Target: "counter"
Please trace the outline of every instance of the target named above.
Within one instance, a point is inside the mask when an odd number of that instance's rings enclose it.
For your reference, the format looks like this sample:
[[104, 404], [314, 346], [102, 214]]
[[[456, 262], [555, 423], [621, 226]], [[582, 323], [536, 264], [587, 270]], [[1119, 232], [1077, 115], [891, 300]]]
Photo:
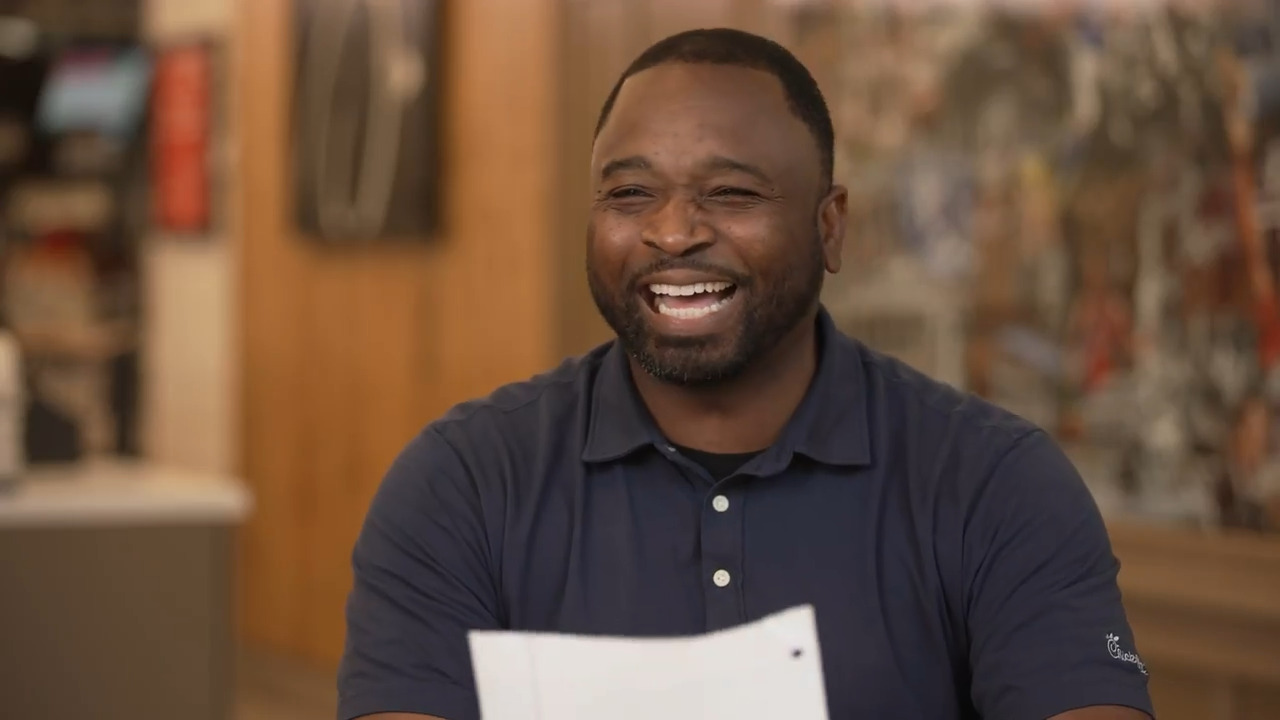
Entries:
[[1108, 523], [1114, 550], [1121, 563], [1120, 583], [1141, 654], [1151, 672], [1151, 688], [1160, 720], [1275, 720], [1280, 717], [1280, 538], [1233, 531], [1186, 529], [1131, 519], [1111, 517]]
[[177, 522], [238, 524], [251, 508], [249, 493], [237, 479], [154, 465], [146, 462], [110, 459], [63, 466], [51, 466], [34, 470], [10, 491], [0, 493], [0, 529], [86, 525], [109, 526], [171, 524]]
[[142, 720], [166, 718], [228, 720], [232, 704], [234, 533], [251, 508], [250, 496], [238, 479], [124, 460], [102, 460], [32, 471], [17, 487], [0, 494], [0, 564], [5, 579], [0, 591], [0, 693], [4, 698], [4, 716], [58, 720]]

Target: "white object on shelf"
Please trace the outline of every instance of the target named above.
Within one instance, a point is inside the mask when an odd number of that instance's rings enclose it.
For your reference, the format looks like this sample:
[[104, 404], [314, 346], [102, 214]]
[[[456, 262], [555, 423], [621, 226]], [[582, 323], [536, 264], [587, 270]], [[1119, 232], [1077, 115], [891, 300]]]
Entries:
[[26, 527], [172, 524], [181, 523], [237, 524], [246, 517], [252, 506], [250, 494], [239, 480], [231, 477], [190, 471], [124, 459], [97, 459], [86, 462], [54, 467], [42, 467], [29, 471], [12, 492], [0, 495], [0, 528]]
[[766, 720], [783, 717], [793, 720], [824, 720], [828, 717], [814, 610], [811, 606], [799, 606], [741, 626], [698, 636], [679, 638], [624, 638], [502, 631], [472, 631], [470, 645], [483, 720], [532, 720], [545, 717], [560, 720], [650, 720]]

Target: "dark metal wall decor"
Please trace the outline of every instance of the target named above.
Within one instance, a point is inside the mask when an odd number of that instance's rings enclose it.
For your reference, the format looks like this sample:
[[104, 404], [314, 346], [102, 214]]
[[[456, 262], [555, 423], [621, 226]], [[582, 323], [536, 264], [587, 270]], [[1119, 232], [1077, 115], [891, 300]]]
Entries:
[[296, 65], [293, 135], [294, 176], [292, 180], [298, 221], [305, 235], [328, 244], [358, 243], [383, 239], [424, 238], [433, 234], [438, 220], [440, 184], [439, 116], [440, 4], [437, 0], [295, 0]]

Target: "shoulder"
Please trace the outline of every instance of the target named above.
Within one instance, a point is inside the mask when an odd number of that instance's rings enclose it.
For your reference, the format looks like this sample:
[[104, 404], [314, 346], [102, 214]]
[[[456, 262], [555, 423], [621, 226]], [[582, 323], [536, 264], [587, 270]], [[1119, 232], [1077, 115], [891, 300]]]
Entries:
[[415, 443], [446, 444], [465, 466], [482, 460], [511, 459], [546, 447], [550, 441], [573, 441], [578, 417], [584, 415], [601, 362], [612, 344], [605, 344], [583, 355], [567, 358], [554, 368], [528, 379], [503, 385], [484, 397], [468, 400], [452, 407], [441, 417], [427, 425]]
[[900, 360], [859, 345], [868, 392], [868, 402], [873, 405], [873, 416], [881, 419], [881, 431], [891, 434], [897, 442], [910, 446], [948, 448], [964, 448], [993, 465], [1016, 446], [1042, 432], [1038, 426], [1017, 414], [977, 396], [931, 378]]
[[564, 361], [558, 367], [524, 381], [503, 385], [487, 396], [460, 403], [429, 424], [403, 447], [381, 480], [370, 509], [370, 518], [380, 525], [423, 528], [424, 517], [476, 517], [500, 511], [509, 480], [549, 457], [555, 457], [556, 448], [574, 446], [575, 420], [591, 393], [592, 380], [605, 347]]
[[1093, 495], [1059, 443], [1041, 427], [1002, 407], [929, 378], [899, 361], [871, 351], [864, 351], [866, 374], [884, 421], [882, 444], [888, 456], [915, 470], [907, 473], [911, 493], [927, 502], [918, 506], [931, 513], [943, 507], [953, 529], [967, 538], [992, 542], [999, 533], [1066, 534], [1088, 519], [1102, 532]]
[[1018, 506], [1060, 503], [1078, 509], [1092, 504], [1092, 497], [1079, 474], [1054, 438], [1040, 426], [991, 402], [932, 379], [897, 359], [860, 347], [874, 454], [890, 478], [903, 479], [922, 510], [931, 512], [941, 506], [957, 514], [956, 521], [967, 524], [978, 513], [989, 517]]

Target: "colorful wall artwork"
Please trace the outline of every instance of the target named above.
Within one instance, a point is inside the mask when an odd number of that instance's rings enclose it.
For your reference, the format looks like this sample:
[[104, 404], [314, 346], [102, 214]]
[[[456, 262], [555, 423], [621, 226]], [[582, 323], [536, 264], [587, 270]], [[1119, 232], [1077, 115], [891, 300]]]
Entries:
[[949, 382], [1006, 406], [1056, 433], [1105, 507], [1175, 522], [1280, 530], [1280, 314], [1275, 287], [1280, 260], [1280, 3], [1162, 4], [1043, 3], [1044, 11], [1016, 11], [975, 3], [808, 3], [795, 10], [795, 46], [807, 62], [815, 63], [837, 123], [837, 174], [850, 188], [854, 231], [844, 272], [827, 285], [826, 302], [849, 332]]

